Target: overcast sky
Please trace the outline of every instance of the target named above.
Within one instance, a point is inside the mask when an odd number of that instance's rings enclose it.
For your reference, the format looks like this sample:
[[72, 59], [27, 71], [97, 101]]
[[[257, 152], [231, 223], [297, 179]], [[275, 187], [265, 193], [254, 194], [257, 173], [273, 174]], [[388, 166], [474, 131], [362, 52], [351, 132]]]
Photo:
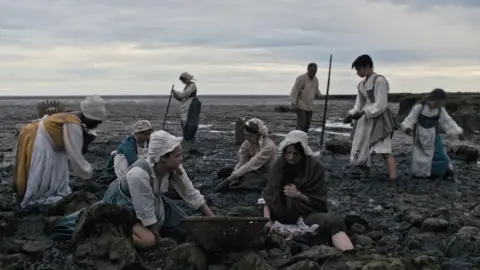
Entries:
[[359, 79], [350, 67], [356, 56], [366, 53], [372, 56], [378, 73], [385, 75], [390, 81], [391, 92], [425, 92], [440, 86], [449, 91], [480, 91], [480, 0], [260, 0], [20, 0], [0, 0], [0, 95], [80, 95], [93, 93], [118, 95], [127, 94], [168, 94], [172, 84], [181, 89], [178, 77], [181, 72], [187, 71], [196, 77], [199, 94], [242, 94], [285, 95], [289, 93], [295, 77], [305, 72], [307, 63], [316, 61], [319, 65], [318, 77], [323, 92], [326, 85], [329, 54], [333, 54], [331, 94], [353, 94]]

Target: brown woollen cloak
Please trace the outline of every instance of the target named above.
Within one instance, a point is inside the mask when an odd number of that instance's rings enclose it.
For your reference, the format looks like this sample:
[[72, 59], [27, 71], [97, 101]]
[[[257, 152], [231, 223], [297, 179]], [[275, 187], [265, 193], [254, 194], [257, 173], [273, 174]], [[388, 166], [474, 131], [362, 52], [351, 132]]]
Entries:
[[304, 161], [304, 170], [292, 182], [300, 192], [309, 198], [309, 204], [299, 199], [286, 197], [283, 192], [284, 186], [282, 172], [286, 162], [283, 156], [279, 157], [273, 166], [271, 170], [265, 191], [264, 198], [269, 208], [273, 218], [284, 224], [296, 224], [299, 217], [304, 217], [313, 212], [328, 212], [327, 207], [327, 184], [325, 178], [325, 169], [323, 164], [317, 158], [305, 154]]

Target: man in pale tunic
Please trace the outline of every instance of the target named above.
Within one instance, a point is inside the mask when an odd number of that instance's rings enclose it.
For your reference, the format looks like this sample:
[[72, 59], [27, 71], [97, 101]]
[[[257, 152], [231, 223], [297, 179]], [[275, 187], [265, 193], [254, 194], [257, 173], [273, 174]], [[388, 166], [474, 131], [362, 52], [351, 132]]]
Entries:
[[39, 121], [25, 125], [19, 134], [15, 168], [13, 179], [13, 189], [16, 194], [17, 200], [22, 208], [34, 204], [51, 204], [72, 192], [69, 186], [69, 162], [75, 175], [85, 179], [92, 178], [92, 165], [85, 160], [82, 152], [84, 144], [84, 128], [93, 129], [103, 122], [106, 116], [105, 102], [101, 97], [94, 95], [88, 97], [81, 102], [81, 112], [59, 113], [44, 117]]
[[184, 90], [182, 92], [173, 90], [173, 97], [177, 100], [181, 102], [180, 108], [181, 114], [181, 124], [183, 133], [183, 137], [185, 141], [193, 141], [199, 126], [199, 119], [201, 111], [201, 103], [197, 97], [197, 89], [196, 84], [193, 82], [194, 76], [186, 72], [185, 72], [180, 75], [179, 80], [185, 84]]
[[406, 133], [413, 136], [413, 148], [410, 173], [414, 177], [429, 178], [427, 177], [447, 178], [453, 182], [457, 182], [450, 159], [447, 154], [440, 133], [444, 131], [447, 135], [463, 137], [463, 129], [452, 119], [443, 106], [443, 104], [446, 99], [446, 94], [444, 90], [440, 89], [435, 89], [423, 100], [414, 106], [407, 117], [403, 120], [402, 128]]
[[352, 122], [352, 119], [356, 120], [353, 132], [353, 139], [350, 160], [350, 165], [363, 167], [368, 173], [368, 169], [371, 165], [371, 158], [373, 154], [381, 154], [384, 158], [387, 169], [389, 180], [396, 181], [396, 166], [394, 157], [392, 153], [392, 140], [393, 132], [397, 129], [398, 125], [388, 106], [388, 102], [389, 84], [385, 77], [374, 72], [374, 66], [371, 57], [367, 55], [361, 55], [353, 62], [352, 67], [356, 69], [357, 75], [363, 79], [358, 85], [358, 91], [354, 107], [350, 112], [345, 122]]
[[291, 91], [290, 97], [292, 108], [296, 110], [297, 122], [296, 129], [308, 132], [311, 122], [313, 111], [313, 100], [321, 98], [321, 93], [319, 89], [319, 85], [318, 80], [316, 76], [317, 70], [317, 65], [314, 63], [310, 63], [307, 68], [307, 73], [298, 76], [293, 87]]

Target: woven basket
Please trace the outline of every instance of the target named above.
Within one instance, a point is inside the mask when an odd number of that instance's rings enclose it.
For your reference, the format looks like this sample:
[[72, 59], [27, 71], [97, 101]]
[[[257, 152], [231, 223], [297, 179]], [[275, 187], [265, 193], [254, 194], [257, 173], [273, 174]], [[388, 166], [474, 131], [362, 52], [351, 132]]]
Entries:
[[211, 250], [215, 250], [227, 248], [246, 248], [252, 245], [259, 237], [265, 225], [268, 221], [268, 218], [250, 217], [188, 217], [181, 220], [182, 225], [190, 236], [202, 246], [206, 249]]

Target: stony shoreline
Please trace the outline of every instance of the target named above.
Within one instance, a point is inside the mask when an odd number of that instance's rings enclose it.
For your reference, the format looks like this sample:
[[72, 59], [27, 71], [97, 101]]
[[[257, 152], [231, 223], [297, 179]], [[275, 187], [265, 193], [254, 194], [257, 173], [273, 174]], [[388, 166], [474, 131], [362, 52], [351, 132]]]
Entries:
[[[357, 248], [355, 253], [342, 254], [327, 246], [317, 243], [313, 246], [302, 241], [286, 244], [274, 239], [266, 239], [253, 251], [245, 253], [233, 252], [217, 257], [204, 258], [195, 251], [197, 246], [178, 246], [174, 242], [164, 243], [155, 249], [138, 253], [142, 262], [153, 269], [173, 269], [178, 260], [188, 261], [189, 256], [196, 256], [195, 263], [209, 264], [209, 269], [251, 269], [253, 262], [258, 269], [322, 269], [375, 269], [477, 269], [480, 264], [480, 195], [479, 169], [476, 163], [468, 164], [460, 160], [454, 162], [461, 182], [459, 195], [452, 183], [408, 178], [408, 173], [411, 139], [399, 132], [394, 138], [394, 150], [402, 183], [399, 187], [385, 181], [385, 171], [380, 157], [375, 157], [375, 163], [370, 180], [364, 179], [359, 171], [351, 170], [344, 172], [343, 165], [348, 161], [348, 155], [325, 151], [322, 160], [326, 164], [329, 189], [329, 207], [332, 212], [346, 216], [350, 234]], [[19, 216], [14, 214], [9, 182], [13, 168], [7, 160], [14, 147], [15, 125], [34, 114], [34, 108], [29, 111], [24, 107], [0, 108], [3, 128], [1, 139], [4, 165], [0, 171], [0, 269], [89, 269], [78, 265], [88, 266], [88, 258], [79, 260], [78, 250], [66, 243], [52, 241], [44, 234], [48, 227], [43, 215], [38, 213], [41, 209]], [[184, 152], [184, 166], [194, 183], [208, 199], [217, 215], [234, 206], [255, 204], [259, 194], [242, 192], [238, 193], [217, 194], [214, 189], [217, 169], [234, 165], [236, 149], [233, 133], [213, 133], [201, 128], [195, 145], [200, 154]], [[138, 118], [151, 119], [156, 128], [161, 127], [164, 108], [158, 108], [153, 105], [129, 104], [128, 111], [136, 113], [125, 115], [125, 109], [112, 106], [110, 119], [99, 131], [100, 136], [93, 144], [86, 158], [95, 165], [95, 173], [92, 181], [70, 179], [73, 191], [82, 191], [65, 211], [69, 212], [88, 205], [101, 198], [106, 187], [102, 171], [107, 156], [127, 133], [127, 127]], [[229, 126], [233, 128], [230, 118], [256, 116], [266, 121], [272, 129], [288, 131], [294, 120], [282, 121], [281, 117], [292, 118], [285, 114], [278, 116], [271, 107], [239, 106], [205, 106], [202, 117], [205, 125], [221, 125], [227, 132]], [[330, 119], [341, 118], [351, 103], [342, 101], [329, 106]], [[116, 260], [103, 259], [102, 269], [114, 269], [127, 260], [117, 258]], [[319, 150], [320, 133], [310, 132], [310, 142], [314, 151]], [[166, 129], [176, 129], [173, 119]], [[273, 136], [276, 144], [282, 140], [282, 136]], [[320, 112], [313, 119], [321, 119]], [[334, 139], [327, 134], [327, 141]], [[119, 254], [112, 251], [109, 256]]]

